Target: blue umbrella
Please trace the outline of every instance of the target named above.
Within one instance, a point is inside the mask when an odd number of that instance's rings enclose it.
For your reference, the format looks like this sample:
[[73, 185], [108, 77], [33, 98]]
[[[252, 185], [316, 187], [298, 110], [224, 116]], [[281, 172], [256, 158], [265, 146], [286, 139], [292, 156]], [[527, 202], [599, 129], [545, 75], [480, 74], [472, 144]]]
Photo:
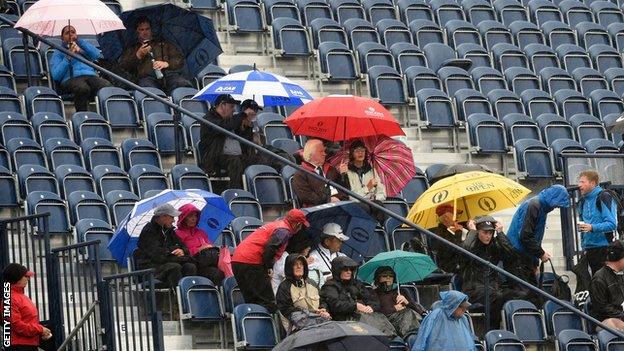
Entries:
[[165, 190], [153, 197], [137, 202], [128, 216], [122, 221], [113, 237], [109, 243], [108, 248], [113, 256], [121, 265], [125, 266], [128, 258], [136, 249], [139, 236], [144, 226], [152, 220], [155, 208], [167, 202], [177, 209], [186, 204], [192, 204], [201, 211], [198, 227], [206, 232], [212, 243], [225, 227], [230, 223], [234, 216], [223, 198], [207, 191], [195, 189], [189, 190]]
[[182, 52], [186, 59], [186, 65], [190, 73], [194, 76], [208, 64], [216, 61], [217, 56], [223, 53], [211, 19], [172, 4], [160, 4], [123, 12], [120, 17], [127, 29], [123, 31], [108, 32], [98, 36], [98, 39], [104, 58], [115, 61], [122, 55], [124, 49], [137, 41], [135, 26], [135, 21], [140, 17], [144, 16], [151, 20], [153, 36], [166, 40], [177, 46]]
[[331, 203], [303, 209], [310, 224], [306, 231], [311, 238], [318, 240], [322, 233], [322, 229], [324, 225], [331, 222], [339, 224], [342, 228], [345, 235], [351, 238], [344, 243], [341, 251], [356, 261], [361, 262], [367, 257], [371, 244], [375, 242], [374, 238], [377, 221], [370, 216], [361, 206], [354, 202], [350, 201], [340, 201], [342, 202]]

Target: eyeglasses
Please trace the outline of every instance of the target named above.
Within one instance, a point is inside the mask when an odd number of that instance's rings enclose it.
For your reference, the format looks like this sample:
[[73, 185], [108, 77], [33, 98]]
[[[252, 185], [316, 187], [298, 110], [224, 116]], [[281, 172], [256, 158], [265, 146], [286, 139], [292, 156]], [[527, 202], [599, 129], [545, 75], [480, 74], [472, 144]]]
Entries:
[[385, 278], [394, 278], [394, 275], [390, 274], [381, 274], [380, 277]]
[[355, 148], [354, 151], [355, 152], [365, 152], [366, 150], [366, 148], [362, 147], [357, 147], [359, 148]]

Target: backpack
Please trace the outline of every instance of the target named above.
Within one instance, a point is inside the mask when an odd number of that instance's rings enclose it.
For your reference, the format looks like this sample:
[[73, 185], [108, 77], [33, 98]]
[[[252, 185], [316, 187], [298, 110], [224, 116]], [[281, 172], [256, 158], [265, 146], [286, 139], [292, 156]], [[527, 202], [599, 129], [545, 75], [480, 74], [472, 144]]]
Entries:
[[[615, 231], [617, 235], [611, 238], [610, 242], [611, 241], [618, 238], [624, 238], [624, 200], [621, 195], [617, 192], [611, 189], [603, 189], [596, 198], [596, 208], [602, 210], [602, 203], [610, 204], [612, 200], [616, 203], [616, 214], [617, 226]], [[582, 208], [583, 204], [583, 199], [579, 203], [579, 208], [583, 209]]]

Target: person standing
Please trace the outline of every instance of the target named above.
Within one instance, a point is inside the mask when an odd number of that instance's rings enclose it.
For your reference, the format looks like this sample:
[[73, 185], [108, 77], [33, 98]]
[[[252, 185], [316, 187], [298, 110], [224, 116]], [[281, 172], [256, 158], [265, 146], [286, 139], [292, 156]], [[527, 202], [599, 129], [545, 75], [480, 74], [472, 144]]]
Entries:
[[[74, 97], [74, 102], [76, 111], [87, 111], [89, 102], [101, 88], [111, 86], [110, 82], [98, 76], [96, 71], [91, 67], [65, 54], [58, 50], [54, 50], [49, 64], [51, 77], [55, 82], [59, 84], [60, 93], [71, 93]], [[81, 56], [90, 61], [97, 61], [101, 56], [101, 51], [85, 40], [78, 38], [75, 28], [69, 24], [63, 28], [61, 32], [61, 38], [63, 43], [63, 47], [73, 53]]]
[[11, 263], [5, 267], [2, 274], [3, 282], [10, 284], [10, 316], [6, 316], [6, 306], [2, 306], [4, 323], [10, 322], [11, 329], [11, 344], [8, 346], [7, 351], [37, 351], [40, 344], [40, 339], [47, 340], [52, 337], [51, 331], [40, 323], [38, 311], [35, 305], [29, 297], [25, 295], [24, 290], [35, 273], [28, 270], [25, 266], [15, 263]]
[[256, 230], [241, 242], [237, 247], [232, 258], [232, 269], [237, 282], [246, 303], [253, 303], [265, 306], [270, 312], [275, 312], [277, 308], [271, 282], [273, 265], [283, 254], [290, 239], [302, 229], [310, 226], [304, 212], [298, 209], [288, 211], [285, 218], [265, 224]]

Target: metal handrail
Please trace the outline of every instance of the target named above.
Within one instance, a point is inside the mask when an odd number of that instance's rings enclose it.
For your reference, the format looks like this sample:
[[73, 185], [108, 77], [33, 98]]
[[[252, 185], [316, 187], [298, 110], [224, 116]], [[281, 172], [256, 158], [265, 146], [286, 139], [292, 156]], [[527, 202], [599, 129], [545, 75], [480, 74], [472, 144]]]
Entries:
[[59, 347], [56, 351], [66, 350], [73, 338], [77, 335], [81, 328], [87, 321], [90, 316], [96, 312], [99, 305], [99, 301], [95, 301], [91, 303], [89, 308], [83, 317], [79, 321], [72, 331], [68, 335], [65, 340]]

